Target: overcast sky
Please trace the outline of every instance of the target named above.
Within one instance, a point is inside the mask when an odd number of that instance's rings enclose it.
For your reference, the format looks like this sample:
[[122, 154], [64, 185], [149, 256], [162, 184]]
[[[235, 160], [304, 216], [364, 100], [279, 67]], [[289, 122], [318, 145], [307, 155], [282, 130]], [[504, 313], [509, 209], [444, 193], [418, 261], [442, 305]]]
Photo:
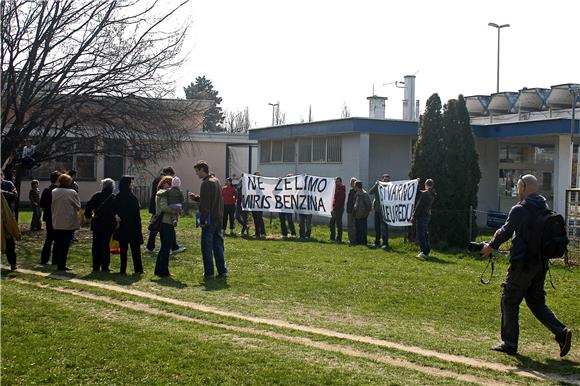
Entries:
[[208, 77], [223, 98], [222, 107], [227, 110], [241, 110], [248, 105], [251, 119], [257, 127], [270, 126], [272, 110], [268, 103], [280, 102], [281, 111], [286, 113], [286, 123], [294, 123], [307, 118], [310, 104], [314, 120], [339, 118], [344, 103], [351, 109], [351, 116], [368, 117], [368, 96], [372, 95], [373, 83], [377, 95], [389, 97], [386, 103], [386, 117], [401, 119], [403, 90], [383, 83], [402, 81], [404, 75], [416, 73], [416, 96], [423, 110], [426, 99], [436, 91], [444, 101], [459, 95], [491, 94], [496, 91], [497, 29], [488, 26], [488, 21], [512, 26], [501, 30], [500, 91], [517, 91], [524, 87], [549, 87], [556, 84], [580, 82], [580, 0], [533, 0], [441, 1], [417, 0], [395, 1], [315, 1], [297, 0], [281, 2], [267, 1], [192, 1], [182, 15], [192, 17], [193, 23], [185, 49], [191, 51], [189, 58], [177, 75], [176, 97], [184, 97], [182, 89], [200, 75]]

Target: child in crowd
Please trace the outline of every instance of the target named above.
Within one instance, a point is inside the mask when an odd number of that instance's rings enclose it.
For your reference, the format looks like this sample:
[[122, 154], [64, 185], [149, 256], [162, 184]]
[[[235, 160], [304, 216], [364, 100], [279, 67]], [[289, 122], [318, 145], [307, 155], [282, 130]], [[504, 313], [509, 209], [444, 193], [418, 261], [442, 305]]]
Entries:
[[[164, 194], [167, 198], [168, 206], [174, 209], [182, 210], [182, 205], [184, 201], [184, 196], [180, 189], [181, 181], [179, 177], [175, 176], [172, 180], [172, 184], [171, 188], [167, 190]], [[175, 227], [178, 221], [179, 215], [178, 213], [173, 213], [172, 218], [173, 226]]]
[[32, 218], [30, 228], [31, 231], [41, 231], [41, 214], [40, 201], [39, 180], [31, 180], [31, 188], [29, 194], [29, 199], [33, 214], [32, 213]]

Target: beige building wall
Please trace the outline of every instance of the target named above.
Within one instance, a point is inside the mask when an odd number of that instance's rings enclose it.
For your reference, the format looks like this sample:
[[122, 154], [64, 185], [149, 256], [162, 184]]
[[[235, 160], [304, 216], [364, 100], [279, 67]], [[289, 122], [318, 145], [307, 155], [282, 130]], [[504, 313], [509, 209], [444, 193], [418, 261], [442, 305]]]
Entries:
[[[194, 172], [193, 165], [199, 160], [204, 160], [208, 163], [210, 170], [223, 182], [225, 178], [226, 164], [226, 144], [256, 144], [256, 141], [250, 141], [247, 134], [201, 133], [191, 134], [188, 140], [184, 142], [178, 151], [170, 151], [160, 156], [158, 161], [143, 164], [134, 162], [131, 158], [125, 158], [124, 174], [134, 176], [137, 189], [150, 189], [153, 179], [158, 176], [162, 168], [166, 166], [172, 166], [182, 181], [182, 190], [185, 192], [189, 191], [199, 193], [201, 182]], [[80, 198], [83, 203], [89, 200], [94, 193], [100, 190], [100, 181], [105, 178], [104, 171], [104, 158], [99, 156], [95, 161], [96, 173], [96, 181], [78, 181]], [[21, 202], [27, 205], [30, 186], [30, 180], [23, 180], [21, 187]], [[40, 179], [40, 186], [41, 191], [51, 183], [47, 179]], [[248, 164], [242, 160], [241, 165]]]

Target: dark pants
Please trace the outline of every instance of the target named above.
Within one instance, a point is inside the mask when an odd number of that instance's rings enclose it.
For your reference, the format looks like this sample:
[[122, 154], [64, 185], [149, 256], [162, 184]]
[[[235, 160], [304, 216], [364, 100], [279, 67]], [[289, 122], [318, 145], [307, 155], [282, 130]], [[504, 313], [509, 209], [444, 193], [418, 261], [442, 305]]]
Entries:
[[224, 205], [224, 212], [223, 225], [222, 229], [225, 231], [229, 219], [230, 226], [230, 230], [234, 231], [235, 225], [235, 209], [236, 211], [235, 205]]
[[212, 223], [202, 228], [201, 241], [201, 247], [204, 269], [204, 277], [210, 277], [214, 275], [214, 260], [219, 275], [226, 275], [228, 271], [225, 263], [223, 230], [215, 223]]
[[92, 265], [94, 271], [108, 271], [110, 263], [110, 250], [109, 245], [113, 230], [105, 230], [101, 231], [93, 231], [92, 246]]
[[344, 208], [336, 208], [331, 213], [331, 218], [329, 226], [330, 226], [330, 240], [335, 241], [342, 242], [342, 238], [343, 228], [342, 220], [344, 211]]
[[135, 273], [143, 273], [143, 269], [141, 256], [140, 243], [137, 241], [128, 242], [124, 240], [119, 241], [120, 247], [120, 274], [126, 274], [127, 262], [128, 249], [130, 245], [132, 257], [134, 270]]
[[11, 237], [6, 239], [6, 252], [5, 252], [7, 260], [11, 268], [16, 266], [16, 259], [15, 242], [14, 238]]
[[265, 236], [266, 236], [265, 226], [263, 218], [263, 212], [255, 211], [253, 211], [252, 214], [253, 219], [256, 232], [256, 237]]
[[[147, 242], [146, 247], [149, 251], [153, 251], [155, 248], [155, 242], [158, 232], [153, 231], [149, 231], [148, 241]], [[173, 226], [173, 235], [171, 247], [170, 250], [175, 250], [179, 249], [179, 245], [177, 244], [176, 237], [175, 229]]]
[[374, 215], [375, 237], [375, 246], [381, 245], [381, 237], [383, 241], [382, 244], [384, 246], [388, 246], [389, 242], [388, 225], [383, 221], [381, 212], [375, 210]]
[[41, 208], [37, 206], [33, 206], [32, 209], [32, 218], [30, 228], [31, 231], [37, 231], [41, 230]]
[[356, 220], [353, 215], [352, 213], [347, 213], [347, 219], [348, 233], [349, 243], [353, 245], [357, 244], [356, 231]]
[[58, 270], [65, 270], [68, 256], [68, 252], [74, 235], [74, 230], [54, 230], [54, 256], [53, 256], [56, 260]]
[[418, 216], [416, 220], [417, 232], [417, 238], [419, 242], [420, 248], [422, 253], [428, 256], [430, 252], [429, 231], [429, 227], [430, 215], [425, 215], [423, 216]]
[[545, 303], [545, 295], [544, 286], [547, 268], [547, 264], [543, 261], [529, 258], [524, 260], [511, 262], [510, 263], [505, 281], [502, 285], [503, 289], [501, 301], [501, 309], [502, 313], [501, 324], [501, 337], [504, 343], [509, 347], [517, 351], [519, 331], [519, 306], [524, 298], [528, 307], [537, 319], [549, 329], [560, 342], [565, 334], [565, 327], [556, 317], [552, 311]]
[[51, 254], [51, 248], [52, 250], [52, 264], [57, 264], [56, 253], [55, 249], [56, 247], [56, 243], [54, 243], [55, 239], [55, 232], [52, 226], [51, 220], [45, 223], [45, 231], [46, 229], [45, 239], [41, 254], [41, 264], [46, 264], [50, 260]]
[[299, 232], [300, 238], [310, 238], [311, 234], [312, 227], [311, 223], [312, 219], [312, 215], [308, 214], [299, 214]]
[[281, 229], [282, 236], [287, 237], [288, 235], [288, 231], [289, 229], [292, 236], [296, 236], [296, 232], [295, 227], [293, 220], [293, 214], [291, 213], [279, 213], [279, 217]]
[[242, 210], [242, 208], [241, 204], [237, 204], [236, 207], [236, 219], [240, 224], [242, 226], [242, 230], [241, 233], [244, 234], [248, 229], [247, 224], [248, 218], [248, 214], [247, 212]]
[[364, 219], [355, 219], [356, 235], [356, 244], [361, 245], [366, 245], [367, 243], [367, 218], [362, 218]]
[[158, 253], [155, 268], [154, 275], [165, 277], [170, 275], [168, 267], [169, 261], [169, 255], [171, 247], [174, 242], [174, 237], [175, 233], [173, 225], [164, 223], [162, 223], [160, 232], [161, 246]]

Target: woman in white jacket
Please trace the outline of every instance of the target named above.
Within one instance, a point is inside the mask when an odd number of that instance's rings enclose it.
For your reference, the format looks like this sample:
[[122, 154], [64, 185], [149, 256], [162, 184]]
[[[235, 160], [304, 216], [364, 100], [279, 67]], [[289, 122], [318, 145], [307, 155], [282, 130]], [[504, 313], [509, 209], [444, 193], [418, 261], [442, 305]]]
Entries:
[[77, 192], [72, 189], [72, 178], [66, 174], [61, 174], [58, 179], [59, 186], [52, 191], [52, 202], [51, 206], [52, 216], [52, 222], [55, 234], [54, 249], [57, 265], [59, 271], [66, 271], [70, 270], [66, 265], [69, 247], [73, 237], [74, 231], [80, 228], [77, 212], [81, 207], [80, 201]]

